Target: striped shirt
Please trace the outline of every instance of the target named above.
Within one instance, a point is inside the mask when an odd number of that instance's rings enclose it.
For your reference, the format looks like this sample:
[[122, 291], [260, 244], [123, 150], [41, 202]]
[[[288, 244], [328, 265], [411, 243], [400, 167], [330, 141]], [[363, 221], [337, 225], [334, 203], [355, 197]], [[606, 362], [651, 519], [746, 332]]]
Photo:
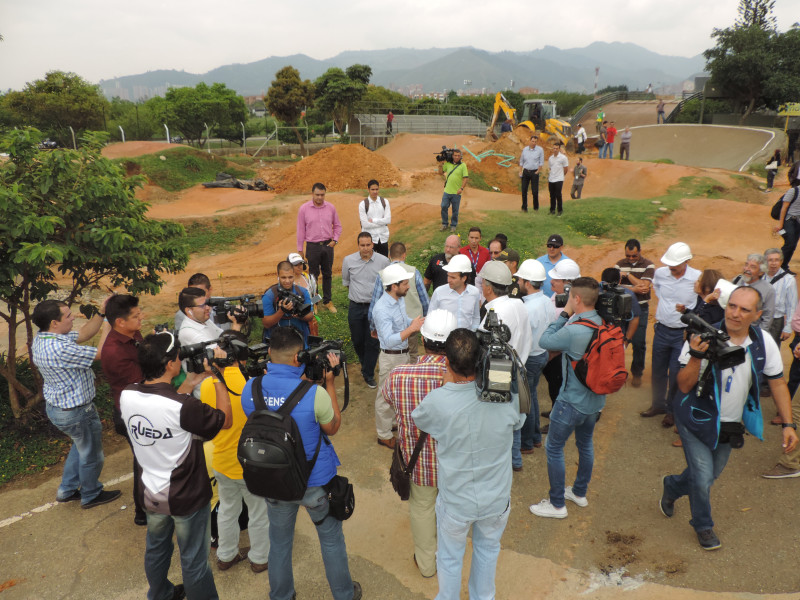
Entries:
[[33, 361], [43, 377], [43, 394], [48, 404], [61, 409], [69, 409], [91, 403], [95, 395], [95, 376], [91, 367], [97, 353], [97, 347], [77, 345], [76, 341], [79, 336], [77, 330], [64, 334], [48, 332], [40, 332], [35, 336], [32, 346], [32, 355]]
[[[411, 417], [411, 413], [428, 393], [434, 389], [441, 387], [445, 368], [445, 357], [440, 355], [423, 355], [416, 364], [399, 366], [392, 370], [382, 389], [383, 397], [395, 410], [397, 417], [400, 444], [403, 457], [406, 463], [410, 460], [420, 433]], [[436, 487], [438, 482], [437, 460], [434, 441], [429, 437], [420, 453], [414, 470], [411, 475], [413, 482], [418, 485]]]
[[[642, 257], [635, 263], [630, 261], [627, 257], [618, 261], [615, 266], [620, 270], [622, 285], [629, 286], [634, 284], [628, 278], [628, 274], [632, 274], [635, 278], [652, 282], [655, 271], [655, 267], [652, 261]], [[650, 290], [646, 293], [635, 293], [640, 304], [647, 304], [650, 298]]]

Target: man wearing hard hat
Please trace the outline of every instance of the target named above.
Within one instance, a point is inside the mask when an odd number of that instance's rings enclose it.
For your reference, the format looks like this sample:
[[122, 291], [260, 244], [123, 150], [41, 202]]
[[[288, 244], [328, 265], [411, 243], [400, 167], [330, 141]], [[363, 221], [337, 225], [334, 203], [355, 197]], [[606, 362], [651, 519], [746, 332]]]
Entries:
[[394, 412], [384, 399], [382, 391], [383, 384], [393, 368], [409, 362], [408, 338], [420, 329], [425, 319], [420, 316], [412, 320], [408, 316], [405, 309], [405, 297], [409, 289], [409, 280], [415, 275], [406, 270], [398, 262], [384, 268], [380, 275], [386, 293], [374, 304], [373, 317], [380, 345], [378, 390], [375, 401], [376, 423], [378, 437], [377, 443], [391, 449], [396, 445], [392, 432], [392, 423], [395, 417]]
[[467, 283], [468, 278], [472, 271], [472, 264], [469, 258], [463, 255], [454, 256], [443, 268], [447, 273], [447, 285], [436, 288], [432, 295], [429, 308], [431, 312], [438, 309], [443, 309], [453, 314], [457, 322], [457, 326], [469, 329], [473, 331], [477, 329], [480, 323], [480, 306], [481, 296], [479, 290], [474, 286]]
[[655, 319], [652, 352], [652, 399], [650, 408], [640, 413], [641, 417], [651, 417], [662, 414], [666, 415], [661, 422], [664, 427], [672, 427], [674, 423], [672, 400], [676, 392], [677, 386], [678, 361], [683, 344], [686, 325], [680, 319], [682, 312], [695, 307], [697, 296], [693, 286], [702, 273], [687, 264], [693, 256], [687, 243], [679, 242], [670, 246], [662, 257], [661, 262], [666, 265], [655, 270], [653, 281], [653, 289], [658, 299]]
[[[410, 462], [421, 434], [411, 417], [412, 412], [429, 392], [442, 386], [446, 368], [444, 352], [445, 341], [451, 332], [457, 328], [456, 317], [447, 310], [438, 309], [430, 311], [421, 329], [425, 353], [416, 364], [399, 366], [392, 370], [382, 388], [383, 396], [396, 413], [398, 428], [398, 441], [404, 462], [411, 468]], [[438, 475], [436, 451], [432, 438], [428, 437], [422, 445], [411, 473], [411, 481], [409, 499], [409, 514], [414, 547], [413, 560], [423, 577], [432, 577], [436, 572], [436, 551], [437, 545], [435, 508]]]

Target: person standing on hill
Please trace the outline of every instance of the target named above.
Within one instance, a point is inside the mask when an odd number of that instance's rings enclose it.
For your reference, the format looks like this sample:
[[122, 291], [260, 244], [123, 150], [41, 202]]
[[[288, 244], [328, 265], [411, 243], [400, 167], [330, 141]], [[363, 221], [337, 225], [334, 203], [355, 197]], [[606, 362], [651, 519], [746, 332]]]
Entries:
[[605, 158], [609, 159], [613, 159], [613, 151], [615, 139], [617, 134], [617, 130], [615, 126], [615, 122], [612, 120], [607, 128], [606, 135]]
[[[332, 269], [334, 257], [334, 249], [343, 230], [335, 206], [325, 201], [326, 189], [325, 185], [321, 183], [315, 183], [312, 187], [312, 199], [301, 206], [298, 212], [297, 221], [297, 252], [308, 260], [310, 274], [319, 281], [320, 269], [322, 273], [322, 305], [333, 313], [337, 311], [331, 300], [332, 296]], [[303, 256], [303, 243], [306, 243], [306, 252]]]
[[390, 109], [387, 115], [386, 128], [386, 133], [388, 134], [392, 134], [393, 132], [393, 123], [394, 117], [393, 113]]
[[523, 148], [520, 158], [519, 165], [519, 175], [521, 179], [522, 205], [521, 211], [528, 212], [527, 194], [529, 186], [531, 187], [534, 211], [538, 211], [539, 205], [538, 197], [539, 193], [539, 172], [544, 163], [544, 152], [542, 148], [537, 145], [538, 141], [538, 135], [534, 134], [529, 138], [529, 145]]
[[453, 162], [445, 161], [442, 167], [442, 171], [444, 176], [444, 190], [441, 205], [441, 217], [442, 223], [440, 231], [447, 230], [448, 210], [452, 206], [452, 215], [450, 219], [450, 228], [452, 232], [456, 231], [458, 223], [458, 215], [461, 198], [464, 189], [467, 183], [469, 175], [467, 167], [462, 161], [462, 154], [460, 150], [456, 149], [452, 152]]
[[604, 110], [600, 109], [597, 114], [596, 123], [596, 130], [598, 134], [600, 134], [602, 125], [604, 124], [605, 119], [605, 115]]
[[624, 155], [625, 160], [630, 160], [630, 144], [632, 136], [632, 132], [630, 131], [630, 127], [626, 127], [620, 135], [620, 150], [619, 159], [622, 160]]
[[575, 137], [577, 145], [577, 149], [576, 153], [580, 155], [585, 151], [585, 144], [587, 137], [586, 131], [582, 124], [579, 123], [577, 132]]
[[657, 105], [657, 124], [663, 124], [665, 121], [665, 103], [663, 99], [660, 99]]
[[563, 200], [562, 193], [564, 180], [569, 167], [568, 159], [562, 151], [562, 146], [560, 142], [556, 142], [553, 147], [552, 154], [548, 161], [549, 168], [548, 181], [548, 186], [550, 198], [550, 214], [556, 214], [561, 215], [563, 211]]
[[573, 173], [574, 177], [570, 194], [572, 199], [580, 199], [585, 179], [588, 175], [588, 171], [586, 167], [583, 163], [582, 157], [579, 157], [577, 162], [573, 169]]

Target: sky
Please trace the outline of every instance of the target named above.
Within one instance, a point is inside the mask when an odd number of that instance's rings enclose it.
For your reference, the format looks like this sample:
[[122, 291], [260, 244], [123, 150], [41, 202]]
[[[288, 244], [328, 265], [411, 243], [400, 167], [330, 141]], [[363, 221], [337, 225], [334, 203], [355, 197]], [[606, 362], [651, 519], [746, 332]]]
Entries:
[[[110, 0], [0, 0], [0, 90], [17, 89], [53, 70], [72, 71], [91, 82], [160, 69], [177, 69], [199, 74], [231, 63], [246, 63], [272, 56], [304, 54], [317, 59], [329, 58], [345, 50], [369, 50], [399, 47], [416, 48], [472, 46], [487, 51], [529, 51], [548, 45], [560, 48], [584, 47], [593, 42], [632, 42], [660, 54], [690, 57], [712, 46], [711, 30], [733, 25], [740, 0], [572, 0], [563, 4], [533, 0], [509, 0], [494, 4], [483, 0], [378, 2], [371, 0], [281, 2], [258, 0], [232, 0], [226, 3], [207, 0], [134, 0], [126, 3]], [[777, 29], [784, 31], [800, 18], [800, 0], [776, 0]]]

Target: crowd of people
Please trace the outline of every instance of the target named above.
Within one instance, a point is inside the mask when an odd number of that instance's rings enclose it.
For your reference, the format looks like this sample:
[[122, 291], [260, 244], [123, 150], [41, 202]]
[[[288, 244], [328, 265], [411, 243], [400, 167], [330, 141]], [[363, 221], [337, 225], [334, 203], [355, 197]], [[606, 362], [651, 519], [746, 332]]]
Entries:
[[[549, 235], [541, 256], [523, 261], [502, 232], [485, 244], [481, 227], [471, 226], [464, 247], [456, 234], [446, 237], [442, 253], [432, 255], [423, 273], [406, 263], [407, 245], [390, 237], [391, 207], [374, 179], [358, 208], [361, 223], [356, 252], [343, 257], [342, 284], [348, 291], [347, 321], [365, 385], [375, 391], [376, 444], [400, 453], [405, 464], [412, 463], [409, 514], [415, 561], [422, 577], [438, 576], [440, 599], [459, 599], [463, 556], [468, 532], [472, 530], [471, 598], [494, 598], [494, 573], [509, 512], [513, 474], [526, 468], [522, 457], [545, 450], [550, 493], [529, 509], [538, 518], [567, 518], [569, 507], [588, 507], [594, 459], [593, 433], [606, 401], [575, 376], [574, 365], [584, 355], [600, 318], [596, 308], [601, 295], [621, 284], [633, 308], [621, 321], [625, 345], [631, 345], [630, 385], [643, 386], [650, 300], [656, 296], [650, 364], [653, 394], [642, 418], [661, 417], [663, 427], [674, 427], [687, 460], [683, 473], [664, 477], [660, 508], [665, 517], [673, 517], [678, 499], [688, 495], [692, 525], [704, 550], [722, 545], [713, 530], [709, 490], [746, 431], [762, 438], [761, 398], [772, 396], [783, 435], [781, 458], [764, 478], [800, 477], [800, 453], [791, 398], [800, 383], [800, 306], [785, 247], [747, 255], [739, 275], [693, 269], [690, 245], [676, 241], [660, 258], [661, 267], [644, 257], [640, 241], [629, 239], [619, 260], [594, 280], [567, 253], [560, 233]], [[48, 418], [73, 441], [56, 498], [60, 502], [79, 501], [86, 510], [119, 499], [120, 490], [105, 490], [99, 480], [103, 464], [101, 428], [94, 402], [93, 360], [99, 360], [113, 392], [115, 430], [126, 439], [133, 452], [135, 524], [147, 527], [145, 566], [150, 598], [217, 598], [210, 562], [212, 490], [202, 443], [213, 439], [212, 473], [219, 498], [215, 540], [217, 569], [223, 572], [246, 560], [254, 573], [268, 572], [271, 599], [288, 600], [295, 597], [291, 554], [296, 516], [302, 505], [316, 525], [328, 583], [336, 600], [360, 599], [362, 587], [351, 578], [341, 521], [330, 514], [326, 484], [335, 476], [340, 462], [330, 440], [342, 423], [333, 370], [299, 394], [304, 368], [298, 358], [318, 326], [317, 309], [338, 312], [332, 301], [332, 264], [343, 227], [322, 183], [315, 183], [311, 199], [297, 211], [297, 249], [277, 265], [278, 281], [262, 294], [264, 340], [269, 342], [270, 363], [265, 376], [247, 380], [241, 355], [234, 362], [222, 348], [250, 343], [242, 329], [248, 319], [238, 310], [212, 312], [212, 281], [202, 273], [192, 275], [179, 295], [174, 330], [143, 335], [140, 299], [126, 294], [111, 295], [81, 330], [73, 333], [70, 307], [56, 300], [43, 301], [34, 309], [35, 337], [31, 357], [43, 376]], [[246, 420], [262, 404], [275, 411], [289, 401], [311, 469], [306, 493], [296, 502], [256, 496], [247, 489], [236, 450]], [[508, 344], [523, 365], [531, 406], [522, 413], [515, 387], [509, 403], [481, 402], [476, 379], [482, 344], [477, 334], [491, 313], [510, 329]], [[743, 363], [720, 365], [711, 339], [686, 332], [692, 314], [730, 336], [727, 344], [744, 348]], [[520, 174], [534, 189], [534, 211], [543, 154], [534, 135], [520, 162]], [[576, 475], [568, 486], [563, 448], [573, 434], [580, 458]], [[210, 352], [200, 366], [181, 359], [180, 348], [195, 344], [208, 345]], [[183, 584], [174, 584], [167, 578], [175, 534], [180, 550]], [[786, 385], [778, 348], [793, 335], [794, 362]], [[238, 546], [244, 508], [251, 546], [245, 554]], [[536, 390], [543, 375], [552, 407], [545, 411]], [[459, 201], [446, 191], [454, 229]], [[794, 214], [784, 209], [781, 226], [788, 227]], [[453, 192], [464, 191], [466, 169]], [[98, 347], [84, 344], [100, 332]], [[228, 358], [222, 370], [214, 362]]]

